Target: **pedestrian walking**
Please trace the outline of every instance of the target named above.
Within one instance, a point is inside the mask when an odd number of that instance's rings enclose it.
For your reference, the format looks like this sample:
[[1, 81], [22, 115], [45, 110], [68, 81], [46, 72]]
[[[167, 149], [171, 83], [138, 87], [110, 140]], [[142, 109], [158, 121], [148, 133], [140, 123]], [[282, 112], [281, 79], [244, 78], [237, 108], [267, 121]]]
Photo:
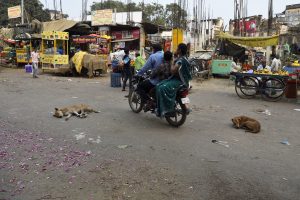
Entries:
[[32, 62], [33, 74], [33, 78], [38, 78], [37, 73], [38, 73], [38, 69], [39, 57], [40, 59], [39, 53], [35, 50], [37, 49], [34, 49], [31, 54]]

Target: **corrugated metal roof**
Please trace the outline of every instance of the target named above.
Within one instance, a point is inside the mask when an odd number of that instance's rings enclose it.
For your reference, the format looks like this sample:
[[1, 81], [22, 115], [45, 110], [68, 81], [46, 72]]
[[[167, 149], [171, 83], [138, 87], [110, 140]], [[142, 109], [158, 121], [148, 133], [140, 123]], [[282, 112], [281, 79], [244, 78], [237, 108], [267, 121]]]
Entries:
[[43, 25], [43, 31], [64, 31], [71, 28], [75, 26], [78, 22], [71, 20], [62, 19], [60, 20], [52, 21], [48, 22], [44, 22]]

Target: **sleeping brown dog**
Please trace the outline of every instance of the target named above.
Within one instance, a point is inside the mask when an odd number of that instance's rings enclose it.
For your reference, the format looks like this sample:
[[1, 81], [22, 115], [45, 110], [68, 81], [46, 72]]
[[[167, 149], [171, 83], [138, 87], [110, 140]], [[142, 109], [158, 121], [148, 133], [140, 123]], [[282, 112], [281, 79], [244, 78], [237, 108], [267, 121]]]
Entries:
[[238, 128], [242, 128], [246, 130], [246, 132], [256, 133], [260, 132], [261, 127], [260, 123], [256, 120], [248, 117], [246, 116], [237, 116], [239, 117], [234, 117], [232, 120], [233, 123], [235, 128], [240, 129]]

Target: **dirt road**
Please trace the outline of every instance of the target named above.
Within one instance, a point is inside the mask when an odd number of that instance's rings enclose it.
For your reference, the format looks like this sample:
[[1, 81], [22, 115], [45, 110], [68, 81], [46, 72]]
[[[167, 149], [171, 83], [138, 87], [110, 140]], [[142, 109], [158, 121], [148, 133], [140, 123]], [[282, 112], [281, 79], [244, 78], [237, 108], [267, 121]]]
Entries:
[[[300, 112], [294, 111], [300, 104], [285, 101], [273, 103], [258, 99], [246, 100], [240, 99], [235, 95], [233, 85], [223, 79], [215, 79], [202, 83], [195, 83], [191, 97], [193, 111], [182, 128], [172, 128], [164, 121], [150, 114], [135, 114], [130, 111], [124, 92], [119, 88], [110, 88], [108, 77], [88, 79], [42, 75], [36, 80], [19, 69], [2, 69], [0, 75], [0, 199], [32, 200], [53, 199], [81, 200], [124, 199], [152, 199], [235, 200], [248, 199], [297, 200], [300, 195], [300, 145], [299, 126]], [[102, 112], [90, 114], [86, 119], [71, 118], [68, 122], [51, 116], [55, 107], [60, 107], [77, 103], [85, 103]], [[253, 134], [232, 128], [231, 118], [241, 114], [250, 116], [260, 121], [262, 125], [261, 133]], [[225, 141], [225, 145], [215, 144], [211, 140]], [[260, 113], [256, 110], [269, 110], [271, 115]], [[286, 138], [291, 145], [280, 144]]]

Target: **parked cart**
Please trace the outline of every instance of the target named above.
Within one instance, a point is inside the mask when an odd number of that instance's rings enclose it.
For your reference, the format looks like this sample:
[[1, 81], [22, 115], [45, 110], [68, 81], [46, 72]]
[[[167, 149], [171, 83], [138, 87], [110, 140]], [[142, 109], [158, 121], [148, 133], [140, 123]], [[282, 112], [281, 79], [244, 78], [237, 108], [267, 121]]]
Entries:
[[236, 77], [235, 82], [235, 90], [237, 95], [241, 98], [253, 98], [257, 95], [261, 95], [265, 100], [272, 101], [277, 101], [281, 99], [281, 98], [285, 93], [287, 83], [289, 76], [276, 75], [268, 74], [263, 74], [245, 73], [233, 72], [230, 74]]

